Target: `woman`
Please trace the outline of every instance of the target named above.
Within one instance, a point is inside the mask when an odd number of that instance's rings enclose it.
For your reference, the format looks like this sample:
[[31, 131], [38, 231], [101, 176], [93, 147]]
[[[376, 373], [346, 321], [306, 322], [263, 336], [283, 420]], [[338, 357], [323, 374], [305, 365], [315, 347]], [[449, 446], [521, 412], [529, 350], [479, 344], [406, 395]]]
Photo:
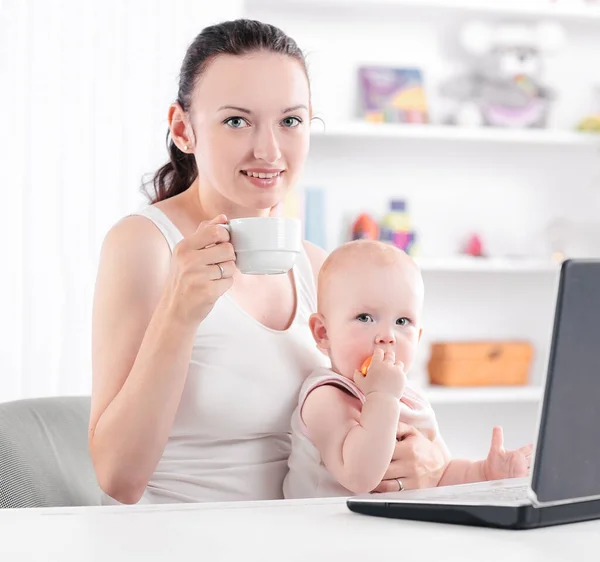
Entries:
[[[297, 182], [308, 152], [311, 114], [309, 83], [304, 58], [294, 41], [276, 27], [253, 21], [239, 20], [205, 28], [188, 49], [182, 66], [177, 101], [169, 109], [170, 162], [155, 174], [153, 203], [137, 214], [123, 219], [110, 230], [103, 244], [97, 280], [93, 316], [93, 386], [90, 425], [90, 448], [98, 480], [107, 497], [122, 503], [280, 499], [290, 446], [290, 420], [303, 379], [323, 360], [312, 341], [307, 319], [316, 308], [315, 278], [326, 254], [308, 243], [289, 275], [263, 276], [242, 275], [237, 269], [227, 230], [217, 225], [235, 217], [267, 216]], [[394, 460], [379, 490], [394, 489], [396, 477], [402, 477], [406, 488], [437, 484], [445, 453], [411, 428], [404, 427]]]

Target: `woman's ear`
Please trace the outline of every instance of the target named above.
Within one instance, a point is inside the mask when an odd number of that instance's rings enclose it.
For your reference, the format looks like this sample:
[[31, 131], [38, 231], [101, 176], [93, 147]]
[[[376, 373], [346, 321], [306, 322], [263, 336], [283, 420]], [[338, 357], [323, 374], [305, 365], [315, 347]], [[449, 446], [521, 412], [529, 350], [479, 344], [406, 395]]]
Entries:
[[186, 113], [182, 108], [179, 103], [174, 103], [169, 107], [168, 120], [170, 129], [171, 137], [176, 146], [184, 153], [193, 153], [194, 140], [192, 134], [190, 134], [190, 129]]
[[309, 326], [314, 339], [319, 350], [328, 356], [328, 351], [330, 347], [324, 316], [319, 313], [313, 313], [309, 319]]

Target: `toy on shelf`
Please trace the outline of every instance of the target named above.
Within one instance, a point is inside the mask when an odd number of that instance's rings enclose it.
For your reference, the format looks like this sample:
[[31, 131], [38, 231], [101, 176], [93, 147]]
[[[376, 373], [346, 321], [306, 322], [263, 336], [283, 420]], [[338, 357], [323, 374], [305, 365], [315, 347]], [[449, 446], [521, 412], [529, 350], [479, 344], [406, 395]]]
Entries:
[[477, 234], [471, 234], [468, 238], [463, 248], [462, 253], [468, 256], [475, 257], [485, 257], [484, 246], [481, 237]]
[[544, 128], [547, 124], [549, 111], [556, 94], [542, 82], [544, 57], [550, 52], [558, 50], [564, 43], [564, 29], [553, 21], [534, 24], [522, 23], [499, 23], [495, 25], [482, 22], [471, 22], [462, 29], [460, 39], [463, 47], [475, 60], [472, 70], [465, 75], [453, 77], [441, 85], [441, 95], [456, 102], [456, 107], [447, 120], [449, 123], [464, 126], [484, 126], [514, 128]]
[[376, 221], [371, 216], [366, 213], [361, 213], [354, 222], [351, 229], [351, 240], [357, 240], [362, 239], [377, 240], [379, 236], [379, 227]]
[[380, 66], [360, 67], [358, 73], [362, 117], [369, 122], [408, 123], [417, 123], [422, 124], [428, 122], [428, 111], [421, 70], [413, 68], [399, 68]]
[[382, 222], [380, 238], [382, 241], [390, 243], [412, 256], [416, 255], [416, 236], [415, 232], [411, 230], [411, 220], [406, 208], [406, 203], [402, 200], [392, 200], [390, 203], [390, 209], [384, 218]]
[[600, 114], [596, 115], [591, 115], [583, 119], [579, 124], [577, 128], [578, 131], [585, 132], [600, 133]]
[[577, 126], [577, 130], [583, 132], [587, 132], [600, 133], [600, 85], [595, 87], [595, 107], [593, 113], [583, 118]]

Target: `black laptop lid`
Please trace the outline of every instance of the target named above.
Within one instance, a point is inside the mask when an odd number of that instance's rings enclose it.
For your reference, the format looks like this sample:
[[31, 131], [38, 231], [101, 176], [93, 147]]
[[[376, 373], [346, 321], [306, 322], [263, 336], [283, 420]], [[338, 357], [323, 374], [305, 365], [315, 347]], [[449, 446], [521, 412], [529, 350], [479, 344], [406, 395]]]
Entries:
[[547, 379], [532, 481], [532, 488], [540, 503], [573, 501], [600, 496], [600, 261], [566, 260], [561, 269]]

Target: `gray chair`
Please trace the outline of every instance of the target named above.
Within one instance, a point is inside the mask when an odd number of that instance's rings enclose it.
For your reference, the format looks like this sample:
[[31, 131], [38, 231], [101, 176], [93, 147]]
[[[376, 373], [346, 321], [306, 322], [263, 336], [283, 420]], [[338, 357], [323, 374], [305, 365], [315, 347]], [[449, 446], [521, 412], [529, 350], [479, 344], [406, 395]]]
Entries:
[[0, 508], [52, 507], [65, 506], [100, 505], [101, 491], [98, 485], [88, 449], [88, 429], [90, 406], [90, 397], [58, 397], [20, 400], [0, 404]]

